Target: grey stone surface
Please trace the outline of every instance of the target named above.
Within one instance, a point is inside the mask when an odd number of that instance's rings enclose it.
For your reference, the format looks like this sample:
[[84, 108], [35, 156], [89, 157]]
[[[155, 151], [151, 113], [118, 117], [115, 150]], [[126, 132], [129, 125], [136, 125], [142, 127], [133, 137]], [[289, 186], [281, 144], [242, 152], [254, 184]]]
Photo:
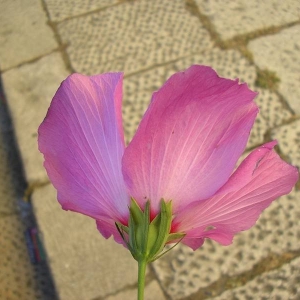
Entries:
[[201, 24], [198, 18], [190, 13], [185, 7], [184, 1], [173, 1], [171, 6], [169, 0], [141, 0], [139, 1], [129, 1], [102, 11], [63, 22], [58, 25], [58, 30], [63, 42], [68, 44], [67, 51], [71, 60], [73, 68], [78, 72], [88, 74], [93, 74], [111, 71], [123, 71], [127, 74], [180, 58], [191, 53], [197, 53], [212, 48], [212, 43], [208, 33]]
[[235, 299], [244, 300], [270, 299], [283, 300], [295, 300], [300, 299], [300, 284], [299, 286], [300, 278], [300, 258], [296, 258], [290, 263], [283, 266], [277, 270], [272, 271], [261, 275], [249, 282], [244, 286], [239, 288], [227, 291], [218, 297], [210, 298], [212, 300], [237, 300]]
[[287, 1], [273, 0], [264, 1], [254, 0], [250, 1], [246, 0], [238, 0], [234, 1], [228, 0], [195, 0], [202, 13], [208, 16], [210, 20], [216, 28], [222, 39], [228, 39], [238, 35], [248, 33], [256, 30], [265, 29], [272, 26], [278, 26], [299, 20], [299, 15], [300, 5], [298, 0], [285, 0]]
[[271, 134], [272, 138], [278, 140], [280, 150], [282, 151], [284, 155], [288, 158], [290, 162], [300, 168], [300, 120], [299, 120], [287, 125], [274, 129]]
[[159, 67], [154, 69], [147, 71], [128, 77], [124, 79], [124, 86], [123, 88], [124, 92], [123, 101], [123, 120], [125, 136], [127, 143], [131, 140], [141, 120], [143, 115], [147, 108], [150, 102], [151, 98], [153, 92], [159, 89], [165, 80], [165, 67]]
[[[15, 198], [16, 200], [16, 192], [15, 192], [11, 176], [7, 176], [13, 169], [14, 171], [14, 166], [9, 164], [12, 162], [8, 160], [9, 155], [9, 151], [8, 147], [11, 146], [4, 143], [3, 134], [0, 130], [0, 171], [1, 169], [0, 176], [0, 217], [9, 215], [17, 213], [17, 208]], [[13, 134], [10, 132], [9, 137]]]
[[26, 178], [29, 183], [47, 180], [47, 176], [43, 166], [43, 158], [37, 148], [37, 129], [45, 116], [51, 100], [59, 86], [62, 80], [66, 78], [69, 74], [59, 53], [53, 53], [32, 64], [27, 64], [17, 68], [9, 70], [3, 74], [3, 79], [4, 87], [13, 121], [16, 135], [22, 158], [25, 170]]
[[[157, 281], [156, 280], [152, 280], [149, 284], [146, 285], [145, 290], [145, 300], [162, 300], [166, 299]], [[137, 295], [137, 289], [130, 289], [132, 290], [127, 290], [119, 293], [115, 295], [104, 298], [107, 300], [129, 300], [136, 299]]]
[[47, 264], [43, 261], [38, 264], [31, 264], [25, 241], [25, 231], [29, 228], [34, 227], [34, 223], [31, 213], [30, 204], [22, 200], [26, 184], [22, 172], [21, 163], [15, 146], [14, 135], [4, 98], [0, 87], [0, 250], [0, 299], [9, 300], [29, 299], [56, 300], [55, 290], [48, 272]]
[[252, 269], [254, 265], [258, 263], [263, 264], [264, 259], [271, 253], [281, 254], [287, 251], [299, 250], [300, 224], [299, 192], [293, 191], [290, 195], [284, 196], [273, 202], [269, 208], [264, 211], [254, 227], [247, 231], [240, 233], [235, 237], [232, 245], [225, 247], [221, 246], [214, 242], [208, 241], [199, 249], [194, 252], [184, 245], [179, 245], [166, 256], [154, 263], [154, 267], [157, 273], [158, 277], [161, 281], [166, 292], [172, 299], [181, 299], [200, 290], [208, 286], [225, 275], [233, 276]]
[[51, 20], [57, 22], [67, 18], [73, 17], [82, 14], [90, 12], [95, 10], [100, 9], [106, 8], [114, 4], [121, 2], [120, 0], [83, 0], [85, 1], [79, 0], [43, 0], [46, 4]]
[[4, 70], [46, 54], [52, 51], [58, 46], [55, 40], [52, 29], [47, 24], [47, 18], [39, 0], [1, 0], [0, 3], [0, 56], [0, 69]]
[[[53, 53], [38, 60], [34, 60], [58, 48], [41, 3], [43, 3], [62, 43], [67, 46], [67, 54], [74, 69], [78, 72], [93, 74], [116, 70], [125, 72], [123, 110], [126, 141], [131, 139], [150, 100], [152, 92], [158, 89], [170, 75], [195, 63], [210, 65], [222, 76], [232, 78], [238, 77], [260, 93], [256, 101], [261, 109], [247, 147], [254, 147], [270, 137], [278, 139], [280, 152], [294, 164], [300, 166], [300, 121], [293, 121], [291, 111], [282, 104], [276, 93], [255, 87], [256, 73], [255, 65], [250, 63], [238, 51], [217, 49], [197, 15], [192, 13], [186, 4], [190, 2], [196, 3], [203, 14], [207, 15], [223, 40], [258, 30], [262, 32], [271, 26], [285, 25], [299, 19], [299, 0], [245, 1], [195, 0], [191, 1], [147, 0], [64, 0], [0, 0], [0, 65], [4, 70], [3, 79], [28, 183], [48, 180], [42, 165], [42, 155], [37, 151], [36, 131], [59, 84], [69, 74], [59, 53]], [[51, 185], [34, 189], [32, 200], [53, 275], [62, 300], [127, 300], [136, 298], [137, 265], [128, 251], [111, 240], [107, 241], [98, 233], [94, 221], [84, 216], [62, 210], [56, 200], [55, 193]], [[183, 299], [227, 276], [237, 276], [244, 272], [250, 272], [255, 264], [264, 265], [264, 260], [272, 253], [283, 255], [286, 251], [299, 250], [300, 226], [299, 190], [294, 190], [291, 194], [276, 201], [264, 212], [254, 228], [238, 235], [231, 246], [223, 247], [207, 240], [203, 247], [195, 252], [181, 244], [152, 265], [156, 278], [151, 274], [147, 278], [151, 280], [146, 287], [146, 299]], [[27, 253], [24, 246], [23, 227], [10, 200], [14, 195], [2, 187], [11, 183], [2, 173], [0, 188], [0, 250], [0, 299], [40, 299], [42, 295], [36, 287], [38, 280], [25, 257]], [[299, 113], [299, 28], [299, 24], [273, 35], [254, 40], [248, 45], [257, 66], [275, 71], [281, 80], [279, 90], [295, 112]], [[299, 299], [299, 258], [277, 270], [264, 274], [240, 288], [225, 292], [220, 299], [270, 299]], [[2, 164], [6, 155], [0, 146], [0, 168], [10, 166]], [[37, 279], [34, 283], [29, 278]]]
[[[262, 69], [267, 69], [275, 72], [280, 79], [279, 87], [279, 91], [285, 98], [293, 110], [298, 114], [300, 114], [300, 84], [299, 86], [300, 78], [300, 24], [287, 29], [283, 30], [277, 34], [262, 37], [254, 40], [249, 43], [249, 49], [253, 54], [255, 63]], [[299, 15], [300, 4], [297, 0], [299, 6], [298, 13]]]
[[22, 170], [20, 166], [20, 161], [18, 153], [16, 150], [16, 146], [13, 129], [8, 115], [7, 106], [0, 90], [0, 183], [0, 217], [18, 213], [19, 211], [17, 205], [18, 200], [21, 200], [22, 197], [26, 188], [26, 183], [23, 176]]
[[212, 49], [214, 50], [207, 51], [203, 54], [191, 55], [176, 62], [172, 64], [172, 68], [168, 69], [168, 76], [170, 76], [175, 72], [183, 69], [188, 67], [193, 64], [202, 64], [210, 66], [214, 68], [218, 72], [220, 76], [233, 79], [238, 78], [243, 82], [245, 82], [253, 88], [256, 77], [256, 72], [255, 67], [236, 50], [229, 50], [223, 51], [217, 48]]
[[249, 141], [247, 147], [252, 147], [266, 142], [265, 138], [265, 134], [272, 128], [280, 125], [291, 118], [292, 114], [280, 100], [277, 94], [273, 92], [268, 90], [255, 87], [254, 90], [258, 92], [259, 94], [255, 100], [259, 108], [259, 113], [256, 120], [253, 128], [251, 132]]
[[60, 298], [64, 300], [88, 300], [106, 296], [121, 291], [124, 287], [136, 284], [137, 280], [137, 263], [131, 256], [130, 252], [122, 246], [116, 243], [111, 239], [105, 240], [101, 235], [96, 228], [95, 221], [88, 217], [76, 213], [63, 211], [56, 199], [56, 193], [54, 189], [50, 184], [45, 187], [36, 189], [33, 194], [32, 200], [37, 219], [42, 235], [43, 240], [47, 253], [50, 267], [52, 271]]
[[242, 57], [238, 51], [233, 50], [223, 51], [216, 49], [206, 52], [200, 55], [192, 55], [164, 66], [159, 67], [125, 78], [124, 85], [124, 104], [123, 108], [124, 118], [124, 124], [127, 140], [131, 139], [145, 110], [146, 110], [151, 98], [152, 92], [156, 90], [174, 73], [187, 68], [193, 64], [202, 64], [212, 66], [218, 73], [221, 76], [233, 79], [238, 78], [243, 82], [247, 82], [252, 89], [258, 91], [259, 94], [255, 101], [261, 110], [257, 118], [248, 143], [248, 148], [263, 143], [265, 134], [269, 129], [281, 124], [291, 117], [291, 113], [283, 106], [276, 94], [270, 91], [258, 88], [254, 86], [256, 75], [255, 67]]
[[[16, 214], [11, 216], [0, 217], [0, 247], [1, 251], [0, 260], [0, 299], [7, 300], [33, 299], [42, 300], [51, 300], [56, 299], [54, 293], [53, 289], [49, 291], [45, 292], [45, 288], [47, 288], [47, 275], [40, 265], [32, 266], [31, 264], [26, 246], [24, 232], [24, 225], [20, 219], [20, 215]], [[44, 288], [44, 294], [42, 291]]]

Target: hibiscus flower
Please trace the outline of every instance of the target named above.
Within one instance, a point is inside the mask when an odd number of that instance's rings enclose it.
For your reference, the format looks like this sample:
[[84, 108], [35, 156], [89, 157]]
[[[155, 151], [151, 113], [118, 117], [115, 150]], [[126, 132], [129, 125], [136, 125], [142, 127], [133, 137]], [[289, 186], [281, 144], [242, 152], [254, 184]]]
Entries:
[[254, 225], [260, 214], [275, 199], [290, 192], [299, 177], [297, 169], [283, 161], [273, 149], [277, 141], [272, 141], [257, 148], [235, 169], [238, 160], [244, 151], [258, 110], [253, 100], [257, 94], [236, 80], [220, 78], [210, 67], [196, 65], [174, 75], [155, 93], [134, 137], [127, 147], [124, 142], [121, 107], [122, 103], [122, 73], [109, 73], [93, 76], [73, 74], [62, 83], [54, 97], [45, 119], [39, 129], [39, 148], [45, 159], [44, 165], [51, 181], [57, 190], [57, 197], [63, 209], [82, 213], [96, 220], [98, 229], [105, 238], [113, 236], [117, 242], [122, 243], [130, 249], [137, 245], [130, 237], [130, 225], [139, 226], [137, 219], [145, 214], [150, 223], [158, 216], [168, 219], [162, 244], [178, 240], [195, 250], [201, 246], [207, 237], [225, 245], [230, 245], [235, 234]]

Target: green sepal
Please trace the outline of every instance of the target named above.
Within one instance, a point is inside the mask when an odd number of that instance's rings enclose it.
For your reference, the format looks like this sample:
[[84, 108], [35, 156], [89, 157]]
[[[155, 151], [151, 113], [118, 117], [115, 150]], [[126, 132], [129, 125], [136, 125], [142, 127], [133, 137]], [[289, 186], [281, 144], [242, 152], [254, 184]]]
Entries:
[[163, 249], [164, 248], [169, 235], [171, 226], [172, 218], [172, 205], [171, 201], [167, 203], [162, 199], [161, 202], [161, 210], [160, 212], [150, 225], [150, 226], [154, 227], [154, 234], [156, 235], [151, 238], [152, 240], [156, 239], [155, 243], [154, 244], [150, 249], [150, 251], [149, 256], [151, 260], [159, 254]]
[[147, 246], [148, 233], [149, 229], [150, 215], [150, 203], [151, 202], [147, 201], [145, 206], [144, 213], [133, 198], [131, 200], [131, 205], [129, 209], [130, 211], [130, 217], [128, 226], [129, 228], [129, 243], [132, 248], [135, 249], [135, 256], [142, 257], [146, 250]]
[[179, 244], [184, 237], [185, 235], [186, 234], [182, 233], [182, 238], [181, 236], [180, 240], [177, 241], [176, 244], [175, 244], [167, 250], [164, 252], [163, 252], [156, 256], [148, 262], [152, 262], [158, 259], [169, 252], [170, 251]]
[[146, 253], [147, 252], [148, 242], [149, 229], [150, 217], [150, 201], [147, 201], [145, 206], [144, 213], [144, 217], [143, 222], [141, 228], [141, 232], [142, 236], [140, 237], [141, 239], [141, 247], [142, 253]]
[[[136, 225], [134, 217], [132, 214], [130, 214], [128, 226], [129, 228], [129, 235], [128, 233], [129, 239], [129, 244], [132, 250], [133, 249], [138, 249], [136, 237]], [[134, 254], [137, 255], [139, 254], [135, 252]]]
[[170, 242], [178, 240], [182, 240], [186, 234], [184, 233], [173, 233], [169, 234], [169, 235], [167, 239], [167, 243]]
[[119, 232], [121, 231], [123, 233], [120, 233], [122, 237], [124, 231], [126, 234], [129, 234], [129, 229], [128, 227], [124, 225], [119, 222], [115, 222], [115, 223], [117, 227]]
[[135, 259], [140, 262], [142, 261], [151, 262], [155, 260], [162, 255], [168, 252], [169, 250], [163, 253], [161, 253], [168, 242], [178, 241], [176, 245], [182, 240], [185, 235], [184, 233], [170, 233], [172, 218], [172, 202], [170, 201], [166, 203], [163, 199], [161, 200], [160, 211], [150, 223], [150, 201], [147, 201], [143, 212], [136, 201], [132, 197], [129, 209], [130, 213], [128, 227], [116, 221], [116, 226], [122, 238]]

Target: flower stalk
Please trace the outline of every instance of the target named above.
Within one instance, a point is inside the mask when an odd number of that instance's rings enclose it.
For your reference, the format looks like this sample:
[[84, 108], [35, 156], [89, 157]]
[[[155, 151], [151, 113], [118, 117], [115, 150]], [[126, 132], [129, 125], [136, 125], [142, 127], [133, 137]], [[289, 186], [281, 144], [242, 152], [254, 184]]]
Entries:
[[142, 300], [144, 299], [144, 295], [145, 279], [146, 270], [147, 264], [146, 260], [140, 260], [138, 263], [138, 300]]
[[143, 212], [136, 201], [132, 198], [130, 207], [129, 208], [130, 213], [128, 227], [122, 224], [117, 222], [115, 224], [121, 236], [134, 258], [138, 263], [138, 300], [143, 300], [145, 281], [145, 273], [147, 264], [162, 256], [166, 252], [162, 253], [165, 246], [168, 242], [173, 242], [178, 239], [180, 240], [186, 235], [183, 233], [170, 233], [172, 220], [172, 201], [166, 202], [162, 199], [160, 206], [160, 211], [152, 221], [150, 217], [150, 201], [147, 201]]

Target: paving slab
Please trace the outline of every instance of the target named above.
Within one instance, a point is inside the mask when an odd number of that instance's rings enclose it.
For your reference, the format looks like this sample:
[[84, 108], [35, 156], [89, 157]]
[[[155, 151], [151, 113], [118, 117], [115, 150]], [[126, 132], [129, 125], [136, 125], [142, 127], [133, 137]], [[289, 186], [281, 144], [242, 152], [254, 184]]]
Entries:
[[238, 35], [249, 33], [258, 30], [265, 29], [272, 26], [278, 26], [287, 24], [299, 20], [299, 12], [300, 6], [298, 0], [286, 0], [288, 1], [273, 0], [264, 1], [254, 0], [250, 1], [246, 0], [238, 0], [234, 1], [228, 0], [195, 0], [202, 14], [207, 15], [222, 39], [228, 39]]
[[[7, 148], [11, 145], [5, 144], [3, 140], [3, 134], [0, 129], [0, 171], [1, 169], [0, 176], [0, 217], [5, 216], [12, 214], [16, 214], [18, 211], [16, 204], [16, 201], [12, 201], [17, 198], [12, 179], [8, 174], [10, 173], [11, 169], [14, 169], [14, 165], [10, 165], [10, 161], [8, 160], [9, 152]], [[9, 137], [12, 137], [12, 133], [10, 131]], [[1, 110], [1, 103], [0, 108]], [[24, 183], [23, 186], [24, 188]]]
[[66, 300], [91, 300], [97, 298], [102, 298], [122, 290], [127, 286], [131, 286], [137, 283], [137, 263], [131, 256], [130, 252], [122, 246], [116, 243], [111, 239], [105, 240], [101, 235], [96, 228], [95, 221], [88, 217], [72, 212], [63, 211], [56, 199], [56, 192], [51, 184], [34, 191], [32, 198], [33, 205], [38, 224], [42, 234], [42, 239], [46, 249], [50, 268], [52, 272], [58, 293], [61, 299]]
[[20, 159], [19, 154], [16, 150], [16, 143], [12, 126], [8, 115], [7, 106], [5, 103], [4, 96], [2, 99], [1, 82], [0, 85], [0, 217], [9, 215], [19, 213], [19, 210], [17, 204], [21, 199], [26, 188], [26, 184], [20, 164]]
[[295, 300], [300, 299], [300, 267], [300, 258], [296, 258], [290, 263], [285, 265], [278, 269], [261, 275], [246, 284], [242, 287], [235, 289], [227, 291], [218, 297], [210, 298], [212, 300], [251, 300], [262, 299], [269, 300], [267, 299], [286, 300]]
[[110, 71], [123, 71], [127, 74], [180, 58], [189, 54], [203, 51], [211, 48], [212, 44], [209, 34], [204, 28], [197, 17], [193, 15], [186, 9], [184, 1], [173, 1], [171, 6], [168, 0], [141, 0], [127, 2], [95, 13], [62, 22], [57, 27], [63, 43], [68, 44], [67, 51], [74, 69], [78, 72], [86, 74], [95, 74]]
[[[162, 300], [166, 299], [157, 281], [153, 279], [150, 283], [145, 286], [145, 300]], [[121, 292], [116, 295], [105, 298], [105, 300], [129, 300], [136, 299], [137, 295], [137, 289], [130, 289], [132, 290], [127, 290], [123, 292]]]
[[103, 9], [115, 4], [122, 2], [118, 0], [84, 0], [86, 1], [78, 0], [44, 0], [50, 17], [51, 21], [57, 22], [69, 18], [90, 12], [96, 10]]
[[13, 129], [8, 115], [7, 108], [2, 92], [2, 87], [0, 81], [0, 250], [0, 299], [10, 300], [29, 299], [56, 300], [55, 290], [47, 268], [47, 263], [43, 261], [36, 264], [31, 264], [25, 241], [25, 231], [30, 228], [35, 228], [35, 224], [30, 209], [30, 205], [22, 200], [26, 184], [22, 171], [21, 163], [16, 148]]
[[233, 79], [238, 78], [243, 82], [247, 82], [251, 88], [260, 93], [255, 101], [261, 110], [257, 118], [248, 143], [248, 148], [264, 143], [264, 136], [269, 129], [279, 125], [293, 116], [288, 109], [284, 107], [279, 98], [274, 92], [267, 90], [255, 87], [256, 73], [255, 67], [248, 62], [238, 51], [232, 50], [222, 51], [218, 49], [211, 50], [198, 55], [191, 55], [175, 62], [127, 77], [124, 84], [124, 104], [123, 108], [125, 133], [129, 141], [138, 126], [140, 120], [150, 101], [152, 93], [156, 90], [172, 75], [176, 72], [183, 70], [194, 64], [202, 64], [211, 66], [217, 71], [220, 76]]
[[[255, 64], [262, 69], [267, 69], [275, 72], [280, 79], [279, 87], [279, 91], [284, 97], [293, 110], [298, 114], [300, 114], [300, 68], [300, 25], [297, 25], [284, 30], [276, 34], [262, 37], [251, 41], [248, 46], [249, 50], [252, 52]], [[300, 3], [297, 0], [299, 6], [298, 13], [299, 16]]]
[[248, 230], [237, 235], [234, 239], [232, 245], [225, 247], [213, 242], [207, 240], [202, 247], [194, 252], [184, 245], [179, 245], [167, 255], [154, 263], [154, 268], [159, 279], [162, 283], [164, 289], [171, 299], [181, 299], [190, 295], [208, 286], [226, 275], [231, 276], [236, 276], [241, 273], [251, 270], [255, 264], [259, 263], [263, 266], [264, 260], [271, 253], [280, 254], [289, 251], [294, 251], [300, 249], [299, 239], [300, 235], [300, 212], [299, 203], [300, 191], [293, 191], [290, 195], [284, 196], [272, 203], [270, 207], [263, 212], [255, 226]]
[[47, 17], [39, 0], [1, 0], [0, 3], [1, 8], [0, 13], [0, 69], [3, 70], [16, 66], [22, 63], [36, 58], [49, 53], [58, 47], [52, 30], [47, 23]]
[[255, 101], [259, 108], [259, 113], [257, 117], [253, 128], [251, 132], [247, 147], [248, 148], [259, 145], [267, 141], [266, 140], [265, 136], [271, 128], [281, 125], [285, 122], [293, 117], [292, 113], [287, 108], [285, 104], [283, 104], [276, 93], [263, 88], [254, 87], [254, 90], [259, 93], [255, 100]]
[[169, 68], [168, 74], [171, 74], [178, 70], [187, 68], [190, 64], [204, 64], [213, 67], [218, 73], [222, 77], [234, 79], [239, 78], [241, 82], [246, 82], [251, 89], [259, 93], [255, 100], [260, 110], [251, 133], [247, 146], [247, 148], [262, 144], [264, 140], [264, 136], [268, 129], [280, 124], [291, 117], [291, 114], [283, 104], [275, 93], [268, 90], [259, 88], [255, 86], [255, 82], [257, 76], [255, 67], [236, 50], [231, 50], [223, 51], [218, 49], [214, 49], [201, 55], [193, 55], [180, 60], [174, 63], [172, 68]]
[[47, 176], [43, 166], [43, 158], [37, 148], [37, 129], [45, 116], [51, 100], [63, 79], [67, 77], [69, 73], [66, 69], [60, 53], [54, 53], [44, 57], [34, 63], [28, 64], [6, 71], [3, 75], [3, 83], [13, 123], [15, 128], [15, 132], [24, 166], [26, 178], [29, 184], [34, 182], [47, 180]]
[[17, 214], [4, 217], [0, 217], [0, 250], [1, 248], [0, 263], [1, 268], [0, 277], [0, 298], [7, 300], [33, 299], [42, 300], [51, 300], [56, 299], [54, 292], [53, 287], [49, 288], [47, 280], [49, 280], [48, 275], [44, 272], [43, 274], [43, 266], [41, 265], [32, 266], [29, 257], [25, 242], [24, 227], [19, 215]]
[[272, 130], [271, 135], [272, 138], [278, 140], [279, 146], [280, 149], [289, 160], [290, 162], [300, 168], [300, 120], [291, 123]]
[[160, 88], [165, 81], [165, 67], [158, 67], [151, 70], [139, 73], [140, 74], [133, 75], [124, 79], [124, 85], [123, 89], [124, 93], [123, 100], [123, 121], [125, 137], [128, 144], [133, 136], [149, 104], [151, 99], [152, 93]]

